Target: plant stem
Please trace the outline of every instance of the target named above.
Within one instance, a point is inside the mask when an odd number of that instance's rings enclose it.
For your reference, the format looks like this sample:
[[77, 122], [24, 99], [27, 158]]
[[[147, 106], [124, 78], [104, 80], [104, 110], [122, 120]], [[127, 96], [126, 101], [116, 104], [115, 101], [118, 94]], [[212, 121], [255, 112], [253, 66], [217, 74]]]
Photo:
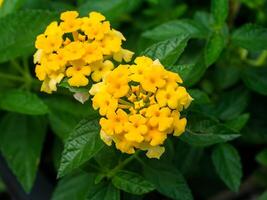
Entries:
[[17, 81], [24, 82], [25, 81], [23, 77], [21, 77], [13, 75], [2, 73], [0, 73], [0, 77], [6, 79]]
[[136, 151], [135, 154], [132, 155], [127, 158], [120, 163], [107, 174], [107, 177], [110, 178], [114, 176], [118, 171], [122, 169], [129, 163], [134, 159], [135, 159], [140, 151]]
[[23, 75], [24, 73], [23, 69], [21, 67], [17, 61], [15, 60], [11, 60], [10, 62], [12, 67], [18, 71], [19, 73]]

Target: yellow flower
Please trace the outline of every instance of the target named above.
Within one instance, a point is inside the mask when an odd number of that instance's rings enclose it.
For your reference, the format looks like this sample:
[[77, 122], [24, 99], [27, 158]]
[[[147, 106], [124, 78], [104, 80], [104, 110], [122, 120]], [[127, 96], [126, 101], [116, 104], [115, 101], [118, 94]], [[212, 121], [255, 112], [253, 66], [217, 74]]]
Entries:
[[100, 139], [101, 137], [102, 141], [106, 142], [104, 143], [107, 144], [109, 146], [113, 145], [112, 144], [112, 137], [111, 137], [108, 135], [101, 129], [100, 134]]
[[174, 88], [170, 86], [163, 89], [159, 89], [156, 94], [156, 99], [158, 103], [161, 107], [166, 106], [166, 105], [172, 109], [176, 109], [178, 107], [179, 101], [179, 97], [178, 93], [175, 88]]
[[125, 123], [128, 122], [128, 116], [126, 112], [125, 112], [121, 109], [119, 109], [115, 114], [115, 111], [109, 112], [107, 115], [107, 119], [105, 118], [101, 118], [100, 120], [100, 124], [102, 128], [108, 135], [119, 134], [123, 132], [124, 130]]
[[122, 42], [122, 39], [112, 30], [106, 34], [102, 40], [97, 41], [99, 46], [100, 46], [102, 51], [104, 55], [109, 55], [116, 52], [120, 51]]
[[126, 126], [127, 134], [125, 134], [125, 138], [130, 141], [133, 142], [137, 142], [139, 143], [143, 141], [144, 139], [143, 135], [146, 134], [147, 130], [146, 122], [146, 118], [139, 114], [134, 114], [136, 115], [132, 115], [129, 117], [129, 121]]
[[163, 144], [167, 137], [167, 133], [163, 131], [158, 131], [160, 130], [156, 127], [154, 127], [150, 125], [148, 125], [148, 131], [146, 137], [146, 141], [152, 146], [157, 146]]
[[121, 48], [121, 50], [117, 52], [114, 53], [113, 58], [115, 60], [118, 62], [122, 62], [123, 59], [125, 62], [130, 62], [134, 53], [135, 52], [130, 51], [126, 49]]
[[[81, 87], [89, 85], [90, 75], [92, 68], [92, 80], [95, 82], [102, 81], [113, 68], [113, 61], [122, 62], [123, 60], [127, 62], [131, 60], [133, 53], [130, 51], [121, 47], [122, 43], [125, 39], [121, 33], [111, 28], [109, 22], [105, 21], [105, 17], [101, 14], [97, 12], [91, 12], [88, 17], [84, 17], [80, 18], [78, 11], [66, 11], [60, 15], [61, 22], [53, 21], [47, 26], [43, 34], [37, 36], [35, 44], [37, 50], [34, 56], [34, 62], [36, 65], [36, 74], [40, 80], [44, 81], [47, 78], [49, 78], [50, 74], [59, 72], [68, 77], [72, 77], [68, 80], [68, 84], [75, 87]], [[120, 84], [124, 90], [120, 93], [125, 95], [126, 88], [122, 86], [127, 84], [126, 80]], [[74, 65], [73, 62], [83, 63], [84, 64]]]
[[173, 118], [169, 115], [171, 115], [171, 111], [168, 107], [160, 108], [158, 104], [154, 104], [147, 108], [146, 112], [146, 116], [151, 118], [150, 119], [149, 122], [151, 126], [156, 127], [154, 126], [158, 126], [159, 131], [165, 131], [171, 127], [173, 122]]
[[128, 93], [129, 89], [129, 84], [128, 86], [129, 78], [129, 73], [128, 66], [126, 65], [120, 65], [107, 75], [106, 79], [107, 85], [107, 90], [108, 92], [113, 94], [115, 98], [119, 98], [126, 95]]
[[104, 91], [102, 91], [98, 93], [93, 97], [93, 105], [94, 109], [98, 109], [99, 107], [99, 111], [102, 116], [106, 115], [109, 112], [115, 111], [117, 109], [118, 105], [118, 100], [113, 97], [108, 93]]
[[166, 85], [168, 86], [176, 88], [178, 85], [177, 83], [183, 83], [183, 81], [179, 75], [179, 74], [169, 71], [166, 71], [166, 77], [165, 75]]
[[86, 30], [85, 28], [85, 33], [88, 37], [89, 39], [94, 40], [92, 39], [99, 40], [100, 40], [104, 38], [105, 34], [107, 34], [110, 30], [110, 23], [108, 22], [102, 22], [104, 23], [97, 22], [99, 23], [94, 23], [90, 28], [89, 26]]
[[173, 125], [174, 130], [173, 133], [174, 136], [180, 136], [185, 130], [186, 125], [187, 121], [186, 118], [184, 118], [180, 119], [180, 114], [179, 112], [174, 110], [172, 113], [172, 116], [174, 120]]
[[[186, 118], [180, 118], [180, 111], [188, 107], [192, 99], [184, 87], [178, 85], [183, 82], [180, 77], [172, 72], [167, 71], [158, 60], [154, 61], [147, 57], [142, 56], [135, 59], [135, 64], [131, 65], [120, 65], [112, 71], [99, 83], [93, 85], [90, 94], [95, 95], [93, 99], [93, 107], [98, 110], [103, 117], [100, 121], [101, 129], [101, 137], [104, 142], [110, 145], [113, 141], [118, 149], [122, 152], [129, 153], [134, 153], [136, 148], [146, 151], [149, 158], [159, 158], [166, 149], [162, 146], [167, 138], [168, 134], [172, 134], [179, 137], [185, 130]], [[155, 82], [149, 79], [154, 78]], [[119, 112], [124, 113], [119, 115]], [[114, 101], [114, 103], [109, 102]]]
[[143, 78], [140, 82], [142, 86], [144, 89], [145, 90], [149, 92], [154, 92], [159, 88], [165, 87], [166, 81], [164, 78], [164, 72], [162, 68], [160, 67], [152, 67], [148, 70], [145, 70]]
[[94, 95], [95, 95], [100, 92], [103, 91], [107, 90], [106, 89], [106, 85], [102, 82], [101, 82], [94, 84], [89, 91], [89, 94]]
[[89, 76], [91, 72], [91, 70], [90, 66], [72, 66], [67, 69], [66, 72], [67, 77], [71, 77], [72, 78], [68, 79], [68, 82], [70, 86], [75, 86], [77, 87], [84, 86], [88, 85], [89, 80], [88, 79], [86, 76]]
[[37, 39], [35, 43], [36, 48], [41, 49], [46, 53], [50, 53], [54, 51], [56, 51], [61, 47], [63, 40], [60, 35], [49, 35], [47, 36], [43, 34], [42, 34], [38, 36], [37, 35]]
[[93, 20], [93, 21], [97, 21], [100, 22], [105, 20], [105, 16], [104, 16], [101, 14], [97, 12], [93, 12], [95, 11], [92, 12], [89, 14], [89, 18]]
[[47, 56], [42, 56], [42, 60], [41, 58], [42, 64], [44, 66], [46, 66], [47, 70], [52, 71], [56, 71], [65, 67], [66, 62], [67, 62], [61, 54], [58, 54], [52, 53], [50, 54], [45, 55]]
[[81, 24], [81, 20], [77, 18], [79, 15], [79, 13], [75, 11], [67, 11], [63, 13], [62, 13], [60, 17], [60, 19], [64, 22], [61, 22], [60, 26], [65, 33], [72, 32], [73, 32], [79, 29]]
[[0, 7], [1, 7], [4, 1], [5, 0], [0, 0]]
[[41, 91], [51, 94], [53, 91], [57, 91], [57, 84], [63, 79], [64, 75], [65, 74], [59, 73], [54, 73], [49, 76], [50, 77], [45, 78], [44, 82], [43, 82], [41, 87]]
[[85, 52], [83, 59], [88, 63], [90, 63], [102, 60], [103, 59], [103, 55], [101, 51], [101, 48], [96, 44], [98, 43], [93, 42], [91, 43], [86, 43], [84, 44]]
[[73, 42], [64, 47], [63, 51], [62, 49], [63, 56], [67, 58], [67, 60], [75, 60], [79, 59], [85, 54], [85, 50], [84, 46], [82, 42]]
[[157, 147], [150, 147], [148, 150], [146, 154], [148, 158], [153, 158], [160, 159], [161, 155], [165, 152], [165, 148], [160, 146], [155, 146]]
[[123, 136], [116, 136], [114, 139], [115, 144], [117, 149], [118, 149], [122, 152], [124, 153], [133, 154], [135, 151], [134, 146], [134, 142], [130, 142]]
[[111, 61], [107, 60], [103, 62], [99, 61], [101, 62], [96, 62], [91, 65], [92, 71], [93, 71], [92, 76], [91, 76], [94, 81], [97, 82], [101, 81], [104, 78], [109, 74], [114, 67], [113, 63]]
[[60, 27], [59, 25], [58, 27], [58, 22], [54, 21], [50, 23], [47, 27], [44, 33], [46, 35], [53, 35], [62, 36], [63, 34], [63, 32], [61, 28]]
[[187, 92], [185, 88], [180, 86], [179, 86], [176, 91], [177, 92], [178, 100], [179, 98], [178, 110], [182, 110], [184, 107], [185, 109], [188, 108], [191, 103], [193, 99]]
[[35, 71], [36, 75], [39, 80], [44, 81], [47, 75], [46, 68], [44, 66], [40, 65], [36, 65]]

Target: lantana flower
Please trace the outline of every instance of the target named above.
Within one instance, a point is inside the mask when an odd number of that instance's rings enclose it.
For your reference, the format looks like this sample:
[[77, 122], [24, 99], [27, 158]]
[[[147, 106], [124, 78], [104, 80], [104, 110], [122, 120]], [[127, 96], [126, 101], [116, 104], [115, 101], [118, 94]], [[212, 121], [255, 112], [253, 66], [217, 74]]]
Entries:
[[131, 65], [120, 65], [106, 76], [103, 81], [92, 86], [90, 94], [94, 96], [92, 100], [94, 109], [98, 109], [102, 118], [100, 119], [101, 131], [100, 130], [101, 139], [108, 145], [115, 143], [117, 149], [128, 154], [132, 154], [138, 149], [147, 151], [146, 155], [150, 158], [159, 158], [165, 150], [163, 144], [169, 134], [176, 136], [180, 136], [185, 130], [186, 122], [186, 118], [181, 117], [180, 112], [191, 104], [192, 98], [182, 85], [182, 80], [178, 74], [166, 70], [162, 64], [157, 60], [154, 61], [147, 57], [143, 56], [135, 58], [135, 64]]
[[97, 12], [91, 12], [88, 17], [79, 17], [79, 13], [75, 11], [66, 11], [61, 14], [59, 23], [55, 21], [48, 25], [44, 33], [38, 35], [35, 44], [36, 48], [38, 49], [34, 56], [34, 63], [37, 65], [35, 70], [37, 78], [43, 82], [41, 90], [45, 92], [50, 93], [57, 90], [57, 85], [65, 78], [66, 78], [70, 86], [79, 87], [87, 86], [89, 83], [91, 73], [93, 82], [99, 82], [114, 68], [113, 61], [121, 62], [123, 61], [128, 62], [132, 59], [133, 52], [122, 48], [122, 41], [125, 41], [124, 36], [118, 31], [110, 27], [110, 23], [106, 21], [104, 16]]

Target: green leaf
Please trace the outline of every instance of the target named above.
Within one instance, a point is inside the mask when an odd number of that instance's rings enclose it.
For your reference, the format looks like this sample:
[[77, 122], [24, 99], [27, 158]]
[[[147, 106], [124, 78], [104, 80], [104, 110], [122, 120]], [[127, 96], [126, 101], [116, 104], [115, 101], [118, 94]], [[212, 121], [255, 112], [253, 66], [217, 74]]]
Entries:
[[216, 24], [221, 26], [222, 25], [223, 25], [227, 18], [228, 14], [228, 8], [229, 10], [228, 6], [229, 2], [228, 0], [212, 0], [211, 3], [211, 12], [215, 20]]
[[223, 120], [231, 120], [237, 117], [247, 108], [249, 99], [249, 94], [248, 90], [238, 88], [231, 91], [222, 93], [220, 99], [216, 105], [216, 112], [218, 113], [218, 117]]
[[53, 194], [52, 199], [53, 200], [82, 200], [86, 199], [88, 191], [90, 188], [95, 186], [94, 182], [95, 178], [95, 176], [96, 175], [87, 173], [81, 171], [79, 172], [74, 174], [70, 176], [67, 176], [60, 180]]
[[266, 67], [258, 68], [252, 68], [248, 67], [244, 69], [242, 75], [242, 79], [247, 87], [252, 90], [258, 93], [263, 95], [267, 95], [267, 69]]
[[0, 178], [0, 193], [4, 193], [6, 191], [6, 187], [1, 177]]
[[143, 177], [136, 173], [127, 171], [119, 171], [112, 179], [112, 181], [113, 185], [119, 189], [132, 194], [141, 195], [152, 191], [156, 188], [152, 184], [143, 178]]
[[194, 99], [193, 103], [200, 104], [207, 104], [211, 103], [211, 101], [209, 97], [205, 92], [198, 89], [191, 89], [187, 91], [189, 92], [189, 93], [192, 98]]
[[0, 27], [5, 27], [0, 30], [0, 63], [7, 61], [16, 57], [28, 55], [34, 51], [34, 42], [37, 35], [43, 32], [48, 23], [56, 19], [57, 14], [48, 11], [34, 10], [28, 10], [26, 11], [21, 11], [13, 13], [2, 18], [0, 18]]
[[[214, 72], [214, 73], [210, 75], [213, 77], [213, 81], [215, 82], [215, 86], [220, 90], [229, 88], [236, 84], [239, 81], [242, 68], [237, 65], [236, 60], [234, 60], [235, 62], [232, 61], [232, 59], [228, 61], [228, 59], [221, 59], [221, 61], [217, 64], [215, 65]], [[240, 62], [239, 59], [238, 62]]]
[[226, 122], [226, 126], [236, 131], [241, 131], [241, 129], [245, 126], [248, 121], [250, 116], [249, 113], [244, 113], [246, 114], [243, 114], [234, 119], [231, 120]]
[[186, 132], [179, 138], [183, 141], [193, 146], [203, 146], [203, 147], [232, 140], [240, 136], [239, 134], [231, 129], [220, 123], [209, 117], [196, 113], [193, 112], [187, 117], [188, 121]]
[[240, 157], [237, 151], [234, 147], [229, 144], [222, 144], [215, 147], [212, 153], [212, 160], [217, 172], [220, 177], [229, 188], [234, 191], [237, 192], [240, 186], [240, 184], [242, 176], [242, 166], [240, 161]]
[[225, 46], [225, 40], [224, 36], [220, 33], [216, 33], [216, 31], [208, 40], [204, 50], [204, 54], [206, 66], [207, 67], [213, 64], [219, 57], [221, 53]]
[[170, 70], [179, 74], [183, 80], [185, 85], [189, 87], [195, 85], [202, 77], [205, 73], [206, 69], [204, 61], [203, 56], [200, 56], [196, 61], [190, 64], [183, 64], [171, 66], [165, 66], [166, 69]]
[[267, 166], [267, 149], [262, 150], [260, 153], [257, 154], [256, 159], [260, 164]]
[[60, 167], [58, 171], [58, 176], [61, 177], [67, 174], [76, 169], [96, 155], [96, 153], [100, 151], [103, 148], [104, 144], [100, 139], [99, 130], [98, 120], [91, 121], [89, 120], [82, 120], [75, 128], [71, 133], [68, 139], [65, 144], [60, 164]]
[[191, 174], [195, 172], [200, 170], [199, 169], [200, 162], [205, 154], [204, 153], [204, 148], [200, 147], [195, 147], [191, 146], [184, 142], [180, 140], [177, 140], [175, 146], [175, 152], [173, 157], [175, 165], [181, 172], [183, 175], [188, 176], [193, 175]]
[[116, 167], [116, 166], [120, 161], [121, 157], [121, 153], [116, 150], [118, 149], [105, 145], [94, 157], [94, 159], [101, 168], [102, 171], [108, 171]]
[[190, 190], [184, 178], [180, 172], [176, 168], [169, 164], [161, 163], [157, 161], [149, 160], [151, 161], [145, 160], [147, 161], [143, 163], [144, 173], [144, 174], [147, 180], [148, 180], [155, 185], [156, 189], [161, 193], [173, 199], [178, 200], [192, 200], [193, 198]]
[[20, 115], [13, 113], [9, 113], [1, 120], [0, 127], [1, 130], [0, 135], [0, 145], [1, 151], [7, 162], [9, 166], [20, 182], [25, 190], [25, 191], [29, 192], [33, 185], [40, 160], [42, 145], [44, 138], [46, 130], [46, 122], [44, 118], [34, 117], [24, 115]]
[[0, 95], [0, 109], [2, 109], [8, 111], [32, 115], [42, 115], [48, 113], [48, 109], [47, 107], [41, 99], [35, 94], [27, 91], [19, 90], [9, 90], [11, 91], [6, 91], [1, 94]]
[[256, 200], [267, 200], [267, 191], [264, 192], [264, 193], [260, 195], [260, 197]]
[[97, 184], [99, 185], [92, 186], [89, 190], [89, 192], [87, 196], [87, 200], [120, 200], [120, 191], [117, 189], [111, 184]]
[[100, 12], [105, 15], [107, 19], [112, 21], [118, 19], [122, 19], [124, 15], [133, 10], [139, 5], [140, 1], [141, 0], [126, 0], [128, 1], [122, 0], [91, 0], [89, 1], [85, 1], [78, 9], [82, 16], [83, 15], [88, 15], [88, 13], [92, 11], [96, 11]]
[[90, 119], [94, 119], [98, 118], [98, 115], [96, 111], [95, 112], [89, 102], [82, 104], [72, 98], [63, 97], [55, 96], [51, 96], [44, 101], [47, 105], [49, 109], [48, 118], [53, 131], [58, 135], [61, 139], [66, 140], [70, 133], [79, 122], [80, 121], [84, 118]]
[[246, 24], [234, 31], [232, 35], [232, 43], [243, 48], [254, 51], [263, 50], [267, 49], [267, 28], [264, 28], [254, 24]]
[[159, 42], [149, 47], [143, 52], [142, 51], [141, 55], [145, 55], [150, 57], [153, 59], [159, 59], [162, 63], [163, 65], [167, 65], [166, 66], [175, 64], [175, 63], [184, 50], [187, 44], [189, 38], [188, 35], [181, 35], [181, 36], [174, 38], [162, 41], [163, 42]]
[[193, 20], [187, 19], [184, 19], [180, 20], [176, 20], [165, 23], [143, 33], [142, 36], [150, 39], [157, 40], [164, 40], [182, 35], [188, 34], [190, 38], [205, 38], [208, 33], [208, 31], [205, 27], [198, 23]]
[[3, 17], [8, 14], [17, 10], [24, 4], [25, 0], [4, 0], [1, 8], [0, 14], [0, 18]]
[[201, 11], [197, 11], [194, 16], [194, 20], [198, 23], [207, 28], [208, 30], [213, 31], [214, 31], [213, 29], [215, 21], [214, 23], [214, 16], [209, 13]]

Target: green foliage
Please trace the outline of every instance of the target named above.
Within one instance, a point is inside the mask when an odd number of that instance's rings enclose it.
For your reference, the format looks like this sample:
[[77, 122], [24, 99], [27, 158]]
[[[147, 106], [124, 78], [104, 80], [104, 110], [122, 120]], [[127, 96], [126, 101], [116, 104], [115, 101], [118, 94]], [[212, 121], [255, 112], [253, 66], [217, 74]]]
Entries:
[[74, 129], [71, 133], [68, 139], [65, 144], [64, 149], [61, 160], [60, 165], [58, 172], [58, 176], [61, 177], [71, 172], [75, 169], [76, 169], [87, 161], [91, 159], [97, 152], [103, 148], [104, 143], [100, 140], [99, 135], [99, 129], [98, 122], [94, 120], [95, 121], [86, 120], [82, 120]]
[[138, 174], [132, 172], [126, 171], [119, 171], [112, 179], [112, 184], [119, 189], [120, 189], [126, 192], [138, 195], [144, 194], [152, 191], [155, 189], [153, 185], [149, 182], [144, 179], [143, 177]]
[[152, 183], [153, 183], [158, 191], [163, 194], [173, 199], [180, 200], [189, 200], [193, 199], [191, 192], [181, 173], [174, 167], [173, 166], [158, 162], [154, 161], [148, 161], [144, 163], [143, 162], [144, 173], [145, 177]]
[[232, 42], [236, 45], [246, 49], [254, 51], [259, 50], [263, 50], [267, 48], [267, 29], [253, 24], [246, 24], [234, 31], [233, 35], [232, 36]]
[[69, 135], [71, 130], [77, 125], [79, 121], [83, 118], [93, 119], [97, 117], [96, 113], [88, 103], [84, 105], [72, 99], [65, 97], [53, 97], [45, 99], [45, 103], [47, 104], [49, 110], [48, 117], [51, 127], [56, 134], [65, 141], [67, 139]]
[[[108, 200], [175, 199], [180, 200], [209, 199], [228, 192], [225, 186], [236, 193], [234, 199], [242, 199], [244, 195], [240, 188], [245, 188], [248, 181], [251, 185], [251, 194], [261, 200], [266, 200], [267, 134], [266, 116], [267, 74], [267, 2], [263, 0], [216, 0], [192, 1], [158, 0], [79, 0], [75, 1], [57, 0], [52, 1], [42, 0], [4, 0], [0, 14], [0, 151], [10, 169], [26, 192], [30, 192], [35, 182], [37, 170], [54, 185], [52, 200]], [[100, 138], [99, 114], [92, 107], [91, 97], [83, 104], [75, 100], [68, 91], [88, 94], [89, 87], [70, 87], [66, 78], [59, 84], [57, 92], [51, 95], [40, 93], [40, 82], [35, 78], [34, 65], [32, 57], [35, 50], [35, 40], [37, 35], [43, 32], [49, 23], [59, 19], [60, 12], [65, 10], [78, 10], [81, 16], [86, 16], [91, 11], [98, 11], [104, 14], [115, 29], [121, 31], [127, 39], [123, 44], [125, 48], [135, 52], [135, 57], [145, 55], [159, 60], [167, 69], [180, 75], [183, 80], [182, 86], [186, 87], [193, 99], [192, 103], [186, 112], [182, 112], [181, 116], [187, 119], [186, 131], [178, 137], [169, 136], [164, 144], [165, 152], [159, 160], [145, 158], [145, 153], [139, 152], [133, 155], [123, 154], [113, 146], [106, 146]], [[9, 186], [4, 179], [0, 181], [0, 196], [10, 190]]]
[[194, 100], [193, 103], [200, 104], [209, 104], [211, 101], [209, 97], [205, 92], [198, 89], [191, 89], [188, 91], [191, 96]]
[[200, 115], [196, 113], [192, 113], [190, 118], [189, 116], [188, 121], [188, 123], [186, 131], [186, 134], [181, 135], [181, 140], [191, 145], [196, 146], [209, 146], [214, 144], [226, 142], [234, 139], [240, 136], [238, 133], [230, 129], [223, 124], [220, 123], [209, 117], [203, 116], [205, 115]]
[[240, 157], [237, 150], [232, 146], [229, 144], [222, 144], [217, 146], [216, 146], [212, 153], [212, 160], [217, 172], [220, 177], [229, 188], [234, 191], [237, 192], [239, 188], [242, 176], [242, 168], [240, 160]]
[[265, 192], [256, 200], [266, 200], [267, 198], [267, 192]]
[[25, 0], [11, 0], [7, 1], [4, 1], [2, 6], [0, 14], [0, 18], [3, 17], [8, 14], [18, 10], [23, 4], [24, 2], [25, 4]]
[[188, 64], [182, 64], [166, 67], [168, 69], [174, 72], [179, 73], [184, 82], [185, 85], [188, 86], [192, 86], [196, 84], [201, 78], [204, 75], [206, 68], [204, 61], [204, 59], [201, 55], [197, 60], [192, 63]]
[[248, 88], [263, 95], [267, 95], [267, 82], [266, 78], [267, 72], [267, 68], [248, 68], [243, 71], [242, 79]]
[[143, 33], [142, 36], [150, 39], [157, 40], [164, 40], [175, 37], [179, 37], [182, 35], [189, 35], [191, 39], [192, 38], [205, 38], [206, 34], [208, 34], [208, 32], [206, 28], [200, 24], [196, 23], [194, 20], [187, 19], [183, 19], [185, 20], [176, 20], [168, 22], [167, 22], [156, 27]]
[[121, 0], [92, 0], [90, 1], [86, 1], [80, 5], [78, 9], [81, 14], [82, 15], [86, 15], [91, 11], [97, 11], [102, 13], [110, 20], [115, 20], [122, 16], [131, 11], [139, 4], [140, 0], [127, 0], [129, 1]]
[[226, 19], [227, 19], [229, 7], [229, 1], [227, 0], [212, 0], [211, 3], [211, 12], [214, 17], [215, 21], [216, 24], [220, 26], [221, 25], [223, 25]]
[[89, 200], [100, 200], [98, 199], [105, 200], [119, 200], [120, 198], [120, 191], [117, 189], [111, 184], [99, 184], [97, 185], [92, 186], [94, 187], [90, 187], [89, 192], [86, 199]]
[[13, 13], [2, 18], [0, 18], [0, 27], [6, 27], [1, 29], [0, 34], [1, 35], [0, 40], [0, 63], [13, 59], [20, 56], [27, 56], [34, 51], [34, 42], [38, 34], [40, 34], [51, 21], [55, 20], [58, 15], [59, 14], [48, 11], [34, 10], [27, 11], [21, 11]]
[[188, 35], [181, 35], [178, 37], [174, 38], [162, 41], [163, 42], [159, 42], [146, 49], [145, 51], [141, 53], [141, 55], [145, 55], [150, 57], [154, 59], [159, 59], [161, 63], [167, 66], [175, 64], [182, 52], [183, 52], [189, 38]]
[[262, 150], [260, 153], [257, 154], [256, 159], [260, 164], [267, 166], [267, 149]]
[[[91, 187], [95, 185], [94, 182], [95, 174], [91, 174], [83, 172], [78, 172], [72, 175], [68, 176], [67, 176], [60, 180], [53, 194], [52, 200], [77, 200], [86, 199], [88, 191]], [[78, 186], [80, 187], [75, 187]]]
[[46, 130], [46, 123], [44, 118], [38, 117], [33, 117], [22, 115], [14, 114], [10, 113], [5, 116], [1, 121], [0, 126], [1, 131], [0, 136], [1, 145], [0, 146], [1, 152], [5, 157], [9, 166], [20, 182], [25, 190], [28, 192], [30, 191], [35, 180], [36, 174], [40, 160], [40, 156], [43, 142]]
[[42, 115], [48, 113], [48, 109], [46, 105], [44, 103], [36, 94], [21, 90], [12, 90], [10, 91], [6, 91], [1, 94], [0, 104], [0, 108], [7, 111], [21, 113], [21, 114], [36, 115]]
[[225, 45], [225, 40], [224, 36], [220, 33], [213, 33], [213, 34], [208, 40], [204, 50], [205, 54], [205, 60], [206, 66], [210, 66], [212, 64], [217, 60], [221, 53]]
[[236, 118], [228, 121], [226, 122], [226, 126], [227, 126], [232, 129], [236, 131], [241, 131], [244, 126], [245, 126], [248, 121], [250, 116], [248, 115], [250, 114], [247, 113], [240, 115]]

